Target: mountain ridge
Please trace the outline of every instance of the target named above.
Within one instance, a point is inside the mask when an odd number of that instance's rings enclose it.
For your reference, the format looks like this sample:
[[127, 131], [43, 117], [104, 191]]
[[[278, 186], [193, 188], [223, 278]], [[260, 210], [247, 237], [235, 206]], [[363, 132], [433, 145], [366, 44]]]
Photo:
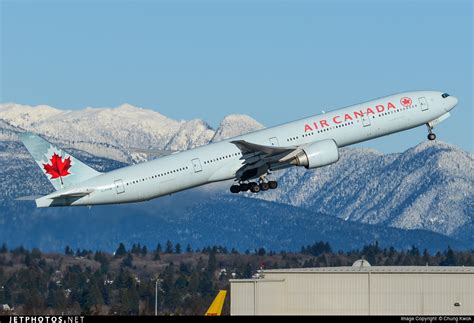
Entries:
[[[166, 220], [166, 214], [180, 217], [181, 213], [172, 211], [185, 202], [183, 196], [193, 202], [203, 203], [193, 211], [212, 222], [212, 216], [231, 220], [231, 215], [247, 204], [257, 209], [260, 202], [269, 213], [272, 205], [279, 221], [284, 221], [284, 215], [294, 213], [325, 217], [328, 227], [338, 223], [346, 234], [350, 234], [352, 222], [379, 234], [384, 230], [394, 230], [388, 240], [398, 243], [409, 236], [415, 241], [409, 230], [421, 230], [421, 234], [432, 244], [438, 239], [474, 249], [474, 155], [453, 145], [438, 141], [432, 142], [425, 141], [401, 153], [384, 154], [374, 149], [346, 147], [341, 149], [341, 160], [335, 164], [313, 170], [294, 167], [273, 174], [279, 181], [279, 188], [258, 194], [245, 193], [238, 197], [230, 195], [229, 188], [231, 182], [216, 183], [175, 194], [180, 202], [163, 197], [156, 200], [159, 206], [162, 202], [166, 205], [158, 212]], [[59, 221], [60, 213], [82, 215], [85, 209], [38, 211], [34, 206], [14, 201], [15, 197], [23, 195], [46, 194], [53, 189], [15, 135], [26, 125], [27, 130], [38, 133], [98, 170], [105, 171], [155, 158], [174, 150], [187, 149], [263, 128], [261, 124], [245, 115], [232, 115], [225, 117], [216, 130], [200, 119], [185, 121], [171, 121], [168, 133], [162, 132], [163, 142], [154, 146], [149, 144], [156, 134], [143, 132], [134, 133], [135, 137], [129, 138], [115, 126], [113, 134], [95, 129], [97, 124], [90, 125], [86, 132], [75, 131], [75, 136], [63, 137], [54, 137], [54, 132], [47, 133], [46, 129], [55, 128], [45, 121], [36, 121], [44, 115], [58, 115], [51, 106], [40, 106], [40, 117], [26, 114], [17, 105], [15, 113], [0, 104], [0, 223], [20, 230], [30, 214], [56, 214], [51, 219]], [[193, 218], [188, 228], [199, 225], [203, 239], [210, 242], [218, 227], [206, 229], [199, 218]], [[142, 115], [136, 107], [125, 104], [113, 109], [106, 110], [106, 114], [118, 109], [135, 117]], [[269, 244], [272, 237], [264, 234], [261, 230], [269, 230], [265, 223], [257, 222], [252, 234], [263, 235]], [[301, 223], [313, 223], [308, 217], [297, 226], [291, 226], [291, 234], [298, 235], [303, 232], [310, 232]], [[103, 207], [97, 215], [102, 219], [120, 208], [114, 206]], [[235, 222], [236, 230], [245, 230], [242, 222], [253, 223], [250, 218]], [[90, 109], [82, 116], [88, 120], [100, 112]], [[179, 236], [183, 229], [174, 230], [170, 225], [166, 234]], [[128, 229], [115, 222], [116, 234], [120, 235]], [[138, 216], [149, 213], [141, 208], [130, 207]], [[231, 227], [227, 226], [225, 233], [236, 238]], [[59, 230], [47, 233], [53, 236], [61, 235]], [[132, 216], [121, 215], [128, 221], [132, 221]], [[168, 120], [160, 113], [159, 120]], [[98, 121], [107, 123], [107, 116]], [[344, 243], [351, 244], [349, 235]], [[427, 231], [439, 235], [429, 236]], [[76, 116], [70, 119], [77, 123]], [[55, 116], [53, 126], [58, 122]], [[136, 231], [133, 236], [140, 237]], [[205, 209], [209, 214], [201, 213]]]
[[[190, 149], [218, 140], [240, 134], [242, 129], [248, 132], [264, 128], [256, 121], [247, 115], [231, 115], [223, 119], [217, 129], [213, 130], [206, 121], [200, 119], [186, 120], [174, 120], [163, 115], [156, 111], [139, 107], [126, 103], [114, 108], [93, 108], [89, 107], [79, 110], [63, 110], [44, 105], [32, 106], [10, 103], [0, 104], [0, 130], [5, 131], [6, 126], [13, 127], [17, 131], [30, 131], [40, 134], [50, 141], [77, 149], [87, 150], [98, 156], [114, 159], [129, 163], [134, 163], [148, 160], [174, 151]], [[231, 120], [239, 125], [231, 128]], [[16, 139], [10, 135], [9, 139]]]

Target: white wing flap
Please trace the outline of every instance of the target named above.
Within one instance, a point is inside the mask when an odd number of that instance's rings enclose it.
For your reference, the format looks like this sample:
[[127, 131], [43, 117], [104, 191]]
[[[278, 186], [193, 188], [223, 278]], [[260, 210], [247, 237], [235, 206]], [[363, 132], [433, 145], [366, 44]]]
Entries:
[[245, 159], [245, 164], [236, 172], [236, 177], [243, 181], [253, 177], [257, 177], [267, 171], [270, 167], [277, 166], [281, 166], [290, 162], [301, 150], [298, 146], [283, 147], [267, 146], [252, 143], [242, 140], [235, 141], [230, 141], [240, 149], [243, 155], [242, 159]]
[[242, 152], [244, 155], [254, 153], [261, 153], [269, 155], [275, 155], [277, 154], [288, 153], [298, 148], [296, 147], [282, 147], [268, 146], [251, 143], [243, 140], [239, 140], [235, 141], [231, 141], [231, 143], [235, 144]]

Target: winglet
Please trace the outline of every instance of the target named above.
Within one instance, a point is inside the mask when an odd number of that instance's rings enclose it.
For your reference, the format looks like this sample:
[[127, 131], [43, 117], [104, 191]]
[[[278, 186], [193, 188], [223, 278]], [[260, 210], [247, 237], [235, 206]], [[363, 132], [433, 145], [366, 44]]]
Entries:
[[219, 316], [221, 315], [227, 291], [225, 290], [220, 290], [216, 297], [210, 306], [205, 315], [206, 316]]

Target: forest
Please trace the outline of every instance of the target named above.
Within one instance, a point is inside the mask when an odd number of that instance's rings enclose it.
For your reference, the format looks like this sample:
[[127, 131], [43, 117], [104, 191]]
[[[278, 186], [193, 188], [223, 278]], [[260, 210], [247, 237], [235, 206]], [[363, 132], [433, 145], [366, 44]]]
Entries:
[[[449, 248], [434, 254], [412, 247], [407, 250], [397, 250], [393, 248], [381, 248], [377, 242], [359, 249], [346, 252], [333, 250], [329, 243], [321, 241], [302, 247], [299, 252], [269, 251], [262, 248], [241, 252], [221, 246], [211, 246], [195, 250], [191, 247], [167, 241], [163, 245], [159, 243], [151, 249], [138, 243], [127, 247], [121, 242], [114, 253], [99, 251], [73, 249], [66, 245], [63, 253], [43, 253], [37, 249], [28, 250], [20, 246], [10, 250], [5, 243], [0, 248], [0, 314], [132, 315], [155, 315], [155, 302], [157, 302], [157, 315], [203, 315], [220, 289], [229, 289], [229, 279], [252, 278], [259, 270], [266, 269], [311, 267], [350, 266], [358, 259], [366, 259], [373, 266], [474, 266], [474, 251], [456, 251]], [[222, 314], [229, 314], [229, 302], [228, 297]]]

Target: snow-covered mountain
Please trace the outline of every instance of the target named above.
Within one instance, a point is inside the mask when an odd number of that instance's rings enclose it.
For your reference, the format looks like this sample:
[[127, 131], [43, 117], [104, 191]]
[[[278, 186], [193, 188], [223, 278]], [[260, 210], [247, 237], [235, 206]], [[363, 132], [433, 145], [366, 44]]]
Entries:
[[279, 188], [260, 195], [249, 195], [252, 197], [289, 204], [325, 214], [331, 214], [341, 219], [372, 224], [378, 224], [407, 229], [424, 229], [449, 235], [453, 235], [464, 226], [474, 223], [474, 155], [455, 146], [438, 141], [434, 142], [426, 141], [402, 153], [384, 155], [374, 150], [355, 148], [343, 148], [340, 161], [327, 167], [314, 170], [296, 169], [289, 169], [279, 174]]
[[[278, 238], [288, 246], [294, 246], [303, 241], [294, 238], [304, 231], [308, 244], [312, 234], [340, 230], [337, 240], [347, 235], [347, 241], [341, 241], [341, 245], [354, 245], [351, 235], [357, 223], [359, 241], [363, 241], [362, 232], [373, 229], [371, 236], [381, 240], [388, 239], [398, 246], [408, 236], [420, 246], [425, 240], [432, 248], [434, 240], [474, 247], [474, 155], [452, 145], [437, 141], [422, 143], [404, 152], [386, 155], [371, 149], [351, 148], [341, 149], [341, 158], [338, 163], [314, 170], [294, 167], [274, 174], [279, 178], [279, 188], [255, 195], [247, 193], [235, 199], [228, 190], [230, 183], [219, 183], [176, 194], [178, 198], [185, 195], [179, 202], [162, 198], [157, 200], [159, 207], [151, 209], [168, 225], [170, 235], [177, 234], [180, 239], [200, 239], [206, 242], [216, 234], [209, 231], [200, 217], [192, 216], [199, 213], [208, 218], [221, 217], [222, 236], [238, 236], [235, 232], [246, 232], [251, 235], [264, 237], [256, 242], [271, 245], [272, 234], [262, 234], [270, 229], [269, 223], [273, 221], [295, 221], [288, 232], [278, 232]], [[264, 126], [247, 116], [232, 115], [225, 118], [216, 131], [202, 120], [175, 121], [156, 112], [127, 105], [112, 109], [87, 109], [76, 111], [64, 111], [45, 106], [32, 107], [4, 103], [0, 108], [0, 222], [3, 233], [12, 237], [22, 237], [18, 234], [30, 220], [31, 215], [51, 214], [47, 224], [35, 218], [36, 223], [43, 223], [46, 230], [62, 223], [61, 214], [74, 214], [67, 222], [75, 221], [87, 209], [36, 210], [31, 203], [14, 201], [14, 197], [49, 193], [52, 188], [16, 137], [16, 132], [26, 129], [45, 136], [93, 167], [103, 171], [153, 158], [169, 151], [187, 149], [259, 129]], [[131, 233], [109, 218], [119, 206], [103, 206], [95, 213], [105, 224], [109, 220], [118, 226], [110, 232], [116, 236], [127, 236]], [[55, 240], [59, 247], [62, 228], [58, 227], [47, 238]], [[247, 205], [253, 212], [245, 212], [246, 219], [239, 222], [239, 210]], [[134, 218], [149, 208], [129, 207]], [[175, 213], [176, 207], [187, 203], [190, 207]], [[308, 218], [324, 215], [324, 221], [315, 222]], [[418, 230], [416, 234], [405, 235], [405, 229]], [[228, 240], [229, 245], [238, 246], [239, 241]], [[298, 212], [298, 218], [287, 217], [293, 212]], [[318, 226], [308, 230], [308, 222]], [[140, 238], [140, 232], [135, 232], [131, 237]], [[381, 232], [391, 232], [389, 239]], [[177, 240], [172, 235], [162, 239]], [[193, 231], [198, 225], [201, 229], [198, 233]], [[42, 236], [34, 236], [47, 243]], [[440, 234], [427, 236], [426, 232]], [[147, 219], [151, 220], [154, 215], [149, 214]], [[179, 227], [173, 223], [179, 219]], [[253, 231], [247, 231], [251, 223]], [[264, 215], [265, 221], [258, 220]], [[120, 216], [128, 217], [126, 212]], [[234, 223], [231, 227], [226, 221]]]
[[189, 149], [203, 145], [209, 143], [215, 132], [207, 123], [199, 119], [196, 119], [183, 123], [176, 133], [172, 136], [166, 145], [165, 149], [174, 151], [178, 150], [182, 150]]
[[237, 115], [235, 114], [226, 116], [221, 123], [215, 133], [212, 139], [212, 143], [243, 134], [262, 129], [264, 126], [253, 119], [246, 115]]
[[0, 130], [22, 129], [34, 132], [42, 135], [54, 142], [60, 143], [65, 147], [70, 147], [86, 151], [98, 156], [114, 159], [129, 163], [143, 161], [172, 151], [189, 149], [209, 143], [213, 139], [237, 135], [263, 128], [263, 126], [248, 116], [242, 115], [232, 115], [225, 118], [216, 132], [205, 122], [199, 119], [187, 121], [177, 121], [164, 116], [155, 111], [124, 104], [116, 108], [87, 108], [80, 110], [61, 110], [46, 105], [32, 106], [9, 103], [0, 105]]

